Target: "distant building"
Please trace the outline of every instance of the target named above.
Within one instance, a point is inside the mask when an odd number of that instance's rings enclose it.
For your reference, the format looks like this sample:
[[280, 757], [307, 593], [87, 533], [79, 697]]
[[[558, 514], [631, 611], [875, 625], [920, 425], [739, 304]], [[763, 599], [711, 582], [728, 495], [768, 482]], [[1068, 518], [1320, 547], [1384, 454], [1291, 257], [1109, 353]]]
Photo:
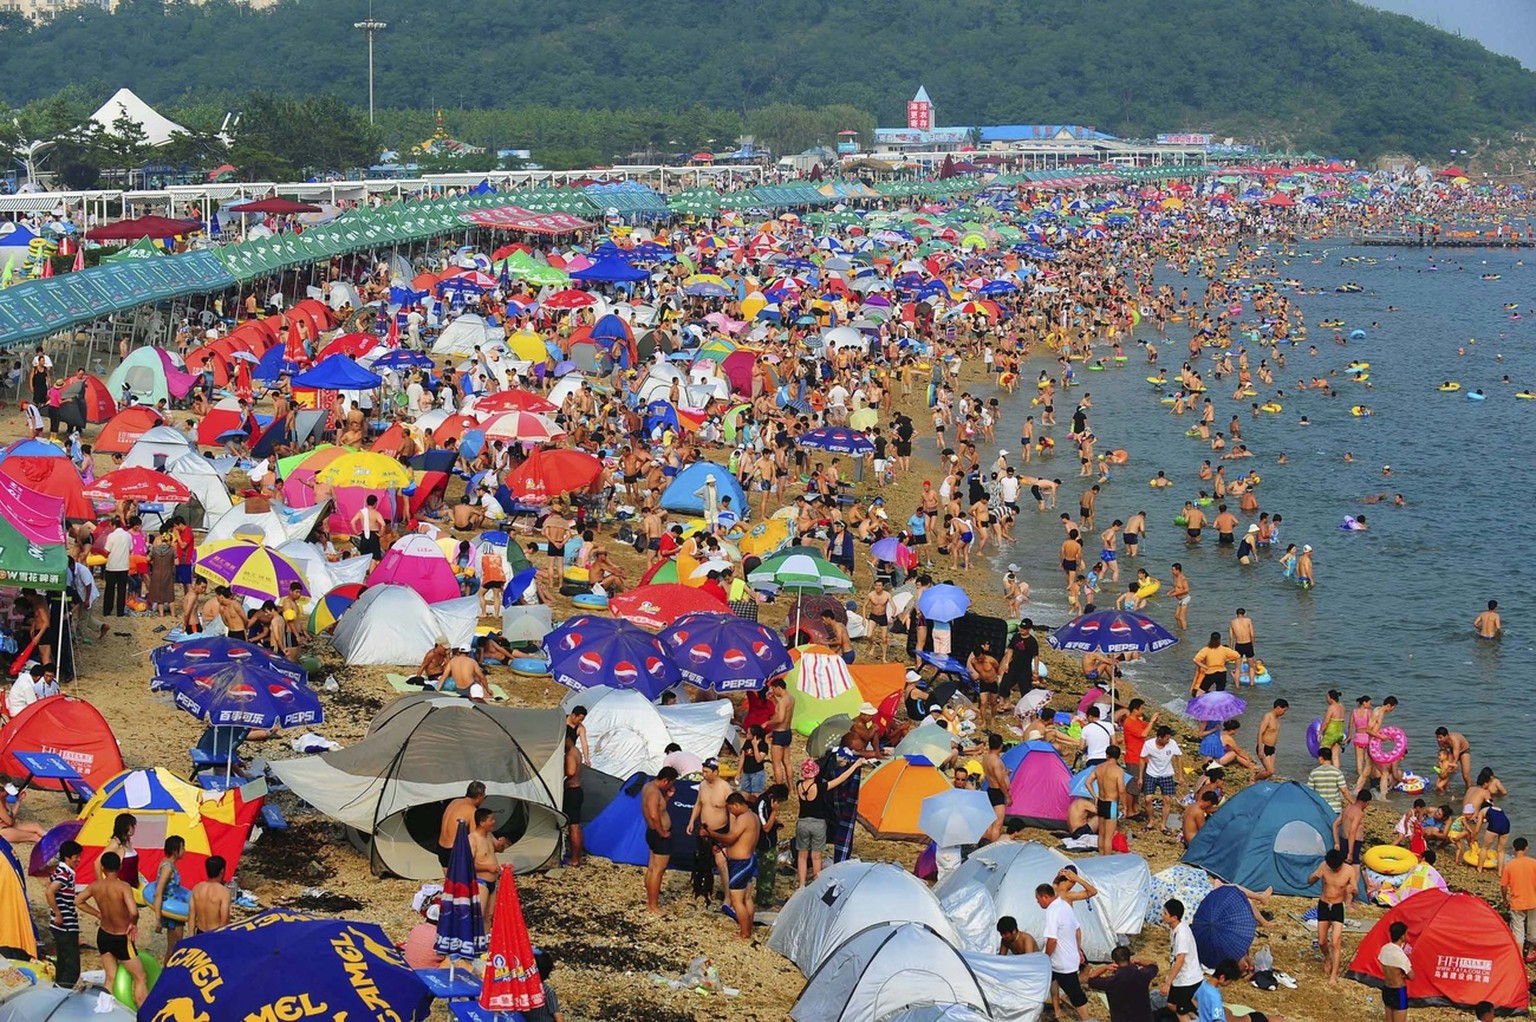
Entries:
[[[114, 11], [118, 0], [0, 0], [0, 12], [19, 14], [35, 22], [47, 21], [66, 11], [92, 7]], [[274, 5], [278, 0], [241, 0], [249, 6], [259, 9]], [[190, 0], [195, 3], [202, 0]]]

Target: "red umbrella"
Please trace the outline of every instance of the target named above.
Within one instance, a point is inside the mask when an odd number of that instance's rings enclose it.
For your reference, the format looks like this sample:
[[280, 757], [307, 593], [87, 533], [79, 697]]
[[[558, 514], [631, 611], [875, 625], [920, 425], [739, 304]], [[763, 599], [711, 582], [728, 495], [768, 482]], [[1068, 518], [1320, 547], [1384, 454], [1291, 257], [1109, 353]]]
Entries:
[[30, 489], [64, 501], [64, 516], [68, 519], [95, 520], [95, 509], [83, 493], [83, 481], [71, 461], [66, 457], [11, 455], [0, 463], [0, 472]]
[[502, 865], [492, 922], [487, 966], [484, 971], [479, 1005], [486, 1010], [496, 1012], [525, 1012], [544, 1005], [545, 999], [512, 868]]
[[646, 628], [659, 629], [667, 627], [683, 615], [696, 612], [728, 612], [729, 608], [717, 598], [699, 588], [675, 583], [663, 583], [640, 586], [612, 598], [609, 607], [612, 616], [629, 620]]
[[131, 241], [143, 238], [170, 238], [199, 232], [203, 230], [203, 224], [196, 220], [178, 220], [157, 216], [147, 216], [142, 218], [122, 220], [104, 227], [97, 227], [90, 230], [89, 239], [96, 241], [118, 240]]
[[322, 212], [321, 207], [315, 205], [277, 197], [263, 199], [244, 203], [231, 207], [231, 212], [243, 214], [275, 214], [279, 215]]
[[480, 426], [488, 440], [498, 439], [525, 442], [542, 442], [566, 435], [565, 431], [551, 419], [537, 413], [522, 411], [509, 411], [499, 413]]
[[511, 492], [520, 499], [531, 502], [540, 502], [588, 487], [598, 478], [602, 470], [602, 462], [592, 455], [569, 449], [537, 450], [519, 466], [508, 474], [506, 482]]
[[572, 289], [566, 289], [556, 293], [541, 303], [541, 308], [556, 310], [572, 310], [582, 308], [593, 304], [597, 301], [593, 296], [583, 291]]
[[95, 442], [94, 451], [106, 454], [119, 453], [126, 454], [145, 432], [162, 423], [162, 418], [152, 407], [145, 405], [135, 405], [124, 409], [112, 417], [103, 427]]
[[474, 411], [483, 413], [515, 410], [542, 414], [554, 412], [559, 409], [556, 405], [540, 395], [521, 389], [513, 389], [494, 393], [475, 400]]
[[181, 503], [190, 499], [190, 491], [186, 486], [166, 473], [142, 467], [129, 467], [116, 470], [96, 480], [83, 494], [90, 499], [129, 500], [163, 503]]

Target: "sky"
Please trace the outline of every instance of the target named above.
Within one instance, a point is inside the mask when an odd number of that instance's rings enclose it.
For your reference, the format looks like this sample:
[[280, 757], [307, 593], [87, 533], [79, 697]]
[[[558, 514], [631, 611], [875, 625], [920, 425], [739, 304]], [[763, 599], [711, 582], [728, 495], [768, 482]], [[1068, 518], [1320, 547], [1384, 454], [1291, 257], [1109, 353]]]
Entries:
[[1516, 57], [1528, 68], [1536, 69], [1536, 0], [1361, 0], [1369, 6], [1412, 16], [1448, 31], [1457, 32], [1480, 42], [1491, 50]]

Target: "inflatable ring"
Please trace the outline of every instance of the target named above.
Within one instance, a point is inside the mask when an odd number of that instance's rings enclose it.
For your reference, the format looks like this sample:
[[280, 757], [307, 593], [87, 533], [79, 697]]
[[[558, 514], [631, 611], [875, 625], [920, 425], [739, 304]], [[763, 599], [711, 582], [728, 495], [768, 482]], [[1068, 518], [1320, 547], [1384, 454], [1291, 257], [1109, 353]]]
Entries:
[[98, 567], [104, 565], [107, 560], [106, 556], [102, 554], [97, 554], [93, 553], [88, 555], [86, 559], [87, 566], [94, 567]]
[[1426, 779], [1410, 773], [1405, 775], [1402, 781], [1395, 787], [1400, 791], [1406, 794], [1418, 794], [1423, 792], [1427, 786]]
[[1486, 399], [1486, 395], [1476, 392], [1471, 392], [1465, 395], [1467, 400], [1478, 401], [1482, 401]]
[[583, 593], [572, 596], [571, 601], [575, 606], [596, 609], [606, 609], [609, 605], [609, 597], [593, 593]]
[[1139, 588], [1136, 593], [1137, 599], [1146, 599], [1156, 594], [1160, 589], [1160, 581], [1152, 578], [1149, 582]]
[[1186, 430], [1185, 437], [1199, 437], [1202, 435], [1198, 429], [1191, 429]]
[[[162, 903], [160, 914], [166, 918], [185, 922], [189, 913], [189, 892], [181, 891], [182, 896], [169, 898]], [[141, 893], [145, 906], [153, 908], [157, 884], [155, 880], [143, 885]]]
[[534, 657], [516, 657], [511, 660], [509, 667], [514, 674], [525, 677], [536, 678], [550, 677], [550, 667], [548, 662], [540, 658]]
[[1462, 388], [1459, 382], [1449, 382], [1437, 388], [1440, 392], [1453, 392], [1458, 391]]
[[1187, 526], [1187, 517], [1183, 515], [1176, 515], [1173, 520], [1173, 524], [1180, 526]]
[[1356, 417], [1367, 417], [1372, 414], [1370, 410], [1364, 406], [1358, 405], [1351, 408], [1351, 414]]
[[1146, 377], [1146, 382], [1155, 386], [1161, 386], [1166, 385], [1169, 381], [1165, 379], [1154, 376], [1152, 377]]
[[1278, 413], [1282, 411], [1284, 407], [1280, 404], [1275, 402], [1269, 402], [1260, 406], [1262, 411], [1269, 413]]
[[580, 567], [568, 567], [564, 569], [563, 577], [566, 581], [586, 583], [590, 580], [589, 569]]
[[[1177, 399], [1172, 397], [1165, 397], [1160, 400], [1161, 405], [1171, 406], [1177, 403]], [[1531, 395], [1532, 398], [1536, 398], [1536, 395]]]
[[1370, 848], [1363, 854], [1362, 861], [1367, 868], [1386, 876], [1400, 876], [1410, 872], [1419, 864], [1419, 858], [1406, 848], [1390, 845], [1378, 845]]
[[[1370, 741], [1368, 748], [1370, 758], [1376, 764], [1385, 766], [1395, 763], [1402, 759], [1406, 753], [1407, 745], [1407, 735], [1397, 726], [1389, 726], [1380, 729], [1379, 736]], [[1391, 744], [1390, 751], [1384, 749], [1384, 744]]]
[[1122, 465], [1127, 464], [1129, 460], [1129, 456], [1128, 452], [1122, 449], [1118, 449], [1111, 452], [1109, 459], [1113, 464]]
[[1536, 392], [1518, 392], [1514, 395], [1517, 399], [1530, 400], [1536, 400]]
[[1469, 866], [1477, 867], [1480, 865], [1478, 852], [1482, 850], [1481, 863], [1481, 868], [1495, 868], [1498, 863], [1498, 856], [1496, 851], [1491, 848], [1486, 849], [1474, 848], [1468, 850], [1464, 855], [1462, 861]]
[[1322, 729], [1322, 718], [1315, 718], [1307, 727], [1305, 735], [1305, 742], [1310, 755], [1315, 759], [1321, 752], [1320, 736]]
[[1087, 367], [1087, 371], [1104, 371], [1106, 367], [1102, 365], [1092, 365]]

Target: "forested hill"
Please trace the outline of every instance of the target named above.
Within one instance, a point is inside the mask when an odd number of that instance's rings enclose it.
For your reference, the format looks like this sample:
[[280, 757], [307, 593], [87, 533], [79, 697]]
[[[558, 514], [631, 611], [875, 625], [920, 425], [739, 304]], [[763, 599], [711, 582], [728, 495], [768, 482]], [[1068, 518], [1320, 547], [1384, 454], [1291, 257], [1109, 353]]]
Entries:
[[[376, 88], [380, 107], [498, 108], [526, 104], [607, 109], [708, 107], [742, 111], [784, 101], [813, 107], [842, 102], [872, 112], [882, 124], [904, 123], [905, 104], [920, 83], [929, 89], [941, 124], [1078, 122], [1129, 137], [1182, 128], [1268, 137], [1270, 141], [1357, 156], [1395, 149], [1435, 155], [1485, 136], [1536, 125], [1536, 74], [1472, 42], [1347, 0], [638, 0], [483, 0], [473, 3], [374, 0], [374, 15], [390, 25], [377, 39]], [[231, 1], [120, 0], [118, 14], [72, 10], [47, 27], [0, 31], [0, 98], [14, 106], [78, 83], [109, 91], [126, 84], [152, 102], [170, 105], [255, 89], [280, 94], [330, 93], [354, 104], [366, 103], [366, 50], [352, 23], [368, 16], [367, 0], [285, 0], [260, 12]]]

